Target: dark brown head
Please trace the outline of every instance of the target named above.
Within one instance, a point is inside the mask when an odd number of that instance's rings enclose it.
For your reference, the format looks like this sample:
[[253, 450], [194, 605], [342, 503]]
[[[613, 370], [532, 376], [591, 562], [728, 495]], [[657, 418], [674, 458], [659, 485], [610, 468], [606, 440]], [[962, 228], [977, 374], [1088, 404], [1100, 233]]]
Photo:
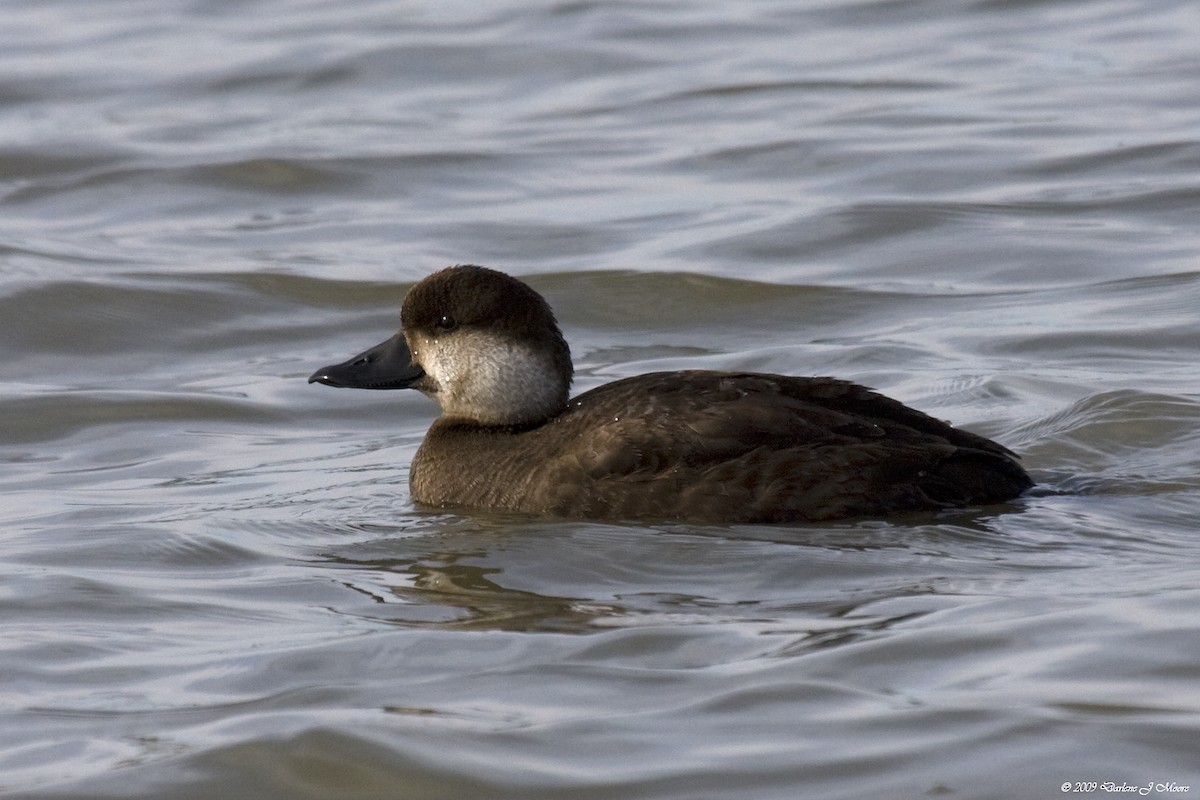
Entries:
[[345, 363], [321, 369], [309, 379], [333, 385], [367, 388], [415, 388], [437, 400], [445, 417], [466, 419], [487, 425], [520, 425], [541, 422], [565, 408], [573, 372], [569, 350], [546, 300], [522, 282], [498, 271], [471, 265], [462, 265], [440, 270], [412, 287], [401, 306], [401, 334]]

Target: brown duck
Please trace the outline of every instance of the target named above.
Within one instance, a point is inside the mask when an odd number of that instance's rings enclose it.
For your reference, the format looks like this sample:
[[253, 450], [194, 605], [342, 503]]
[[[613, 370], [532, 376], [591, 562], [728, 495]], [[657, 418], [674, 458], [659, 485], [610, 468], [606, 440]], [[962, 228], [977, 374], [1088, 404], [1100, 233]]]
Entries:
[[834, 378], [708, 371], [655, 372], [619, 380], [567, 399], [573, 372], [569, 349], [546, 300], [522, 282], [497, 271], [465, 264], [441, 270], [413, 286], [402, 304], [400, 333], [345, 362], [318, 370], [308, 380], [333, 386], [375, 389], [415, 388], [437, 401], [443, 413], [430, 428], [412, 463], [410, 479], [414, 501], [438, 508], [489, 509], [594, 519], [674, 520], [709, 523], [815, 521], [997, 503], [1013, 499], [1033, 484], [1012, 453], [994, 441], [956, 428], [863, 387]]

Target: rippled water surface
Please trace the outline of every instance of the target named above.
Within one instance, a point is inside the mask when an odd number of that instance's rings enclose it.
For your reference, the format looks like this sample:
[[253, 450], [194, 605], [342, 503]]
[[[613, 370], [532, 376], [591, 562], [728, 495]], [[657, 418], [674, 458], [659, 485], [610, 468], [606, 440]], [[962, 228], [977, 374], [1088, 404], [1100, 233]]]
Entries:
[[[0, 793], [37, 798], [1017, 798], [1111, 795], [1124, 784], [1167, 798], [1200, 793], [1200, 50], [1200, 7], [1192, 0], [837, 2], [289, 2], [12, 0], [0, 28], [0, 360]], [[1018, 449], [1040, 487], [1007, 507], [828, 526], [650, 527], [430, 513], [411, 504], [406, 470], [434, 409], [417, 393], [340, 392], [304, 383], [309, 372], [388, 336], [406, 287], [453, 262], [478, 262], [523, 276], [552, 301], [576, 354], [579, 390], [650, 369], [729, 368], [849, 377]]]

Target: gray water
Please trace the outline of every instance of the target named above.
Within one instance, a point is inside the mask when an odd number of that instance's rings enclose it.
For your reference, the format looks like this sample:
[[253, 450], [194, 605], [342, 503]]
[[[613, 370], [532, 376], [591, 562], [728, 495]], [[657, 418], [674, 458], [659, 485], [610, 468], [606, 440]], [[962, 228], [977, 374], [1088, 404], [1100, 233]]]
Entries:
[[[0, 41], [0, 793], [35, 798], [1020, 798], [1196, 795], [1200, 790], [1200, 315], [1200, 7], [1192, 0], [825, 2], [291, 2], [6, 0]], [[1008, 506], [893, 520], [792, 527], [601, 524], [434, 513], [411, 504], [406, 470], [435, 408], [417, 393], [342, 392], [304, 383], [310, 371], [389, 336], [408, 285], [454, 262], [477, 262], [522, 276], [552, 301], [578, 360], [577, 390], [648, 370], [683, 368], [747, 369], [852, 378], [1019, 450], [1040, 487]]]

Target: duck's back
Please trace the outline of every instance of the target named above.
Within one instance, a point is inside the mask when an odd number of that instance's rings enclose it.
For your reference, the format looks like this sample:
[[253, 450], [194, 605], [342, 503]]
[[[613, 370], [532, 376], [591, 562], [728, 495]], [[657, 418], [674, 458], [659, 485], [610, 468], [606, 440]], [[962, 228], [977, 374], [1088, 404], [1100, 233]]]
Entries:
[[699, 371], [646, 374], [601, 386], [572, 400], [564, 414], [529, 430], [488, 429], [444, 419], [435, 423], [413, 464], [412, 481], [415, 500], [431, 504], [484, 507], [589, 518], [674, 519], [707, 522], [811, 521], [1002, 502], [1016, 496], [1033, 484], [1008, 450], [986, 438], [962, 431], [858, 385], [833, 379]]

